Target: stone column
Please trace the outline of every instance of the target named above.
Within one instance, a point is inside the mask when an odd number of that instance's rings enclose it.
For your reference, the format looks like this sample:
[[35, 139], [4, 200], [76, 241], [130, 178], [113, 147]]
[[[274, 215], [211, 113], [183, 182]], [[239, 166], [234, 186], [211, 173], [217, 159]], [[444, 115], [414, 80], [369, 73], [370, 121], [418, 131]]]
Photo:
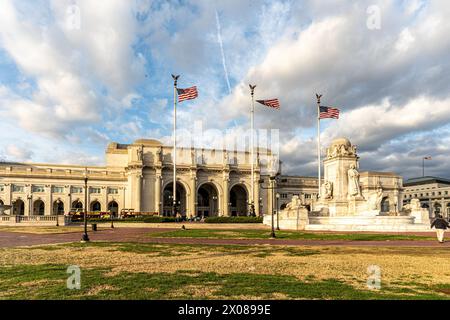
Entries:
[[267, 209], [265, 213], [270, 215], [272, 214], [272, 210], [275, 209], [274, 199], [275, 195], [272, 198], [272, 193], [275, 191], [271, 189], [274, 188], [276, 188], [275, 180], [272, 181], [269, 177], [267, 187], [270, 189], [267, 189], [267, 199], [268, 205]]
[[[7, 205], [11, 204], [11, 199], [12, 201], [11, 194], [11, 184], [9, 183], [5, 183], [4, 186], [4, 191], [5, 197], [4, 202], [5, 200], [4, 204]], [[12, 211], [10, 211], [11, 213], [12, 215]], [[11, 208], [10, 210], [12, 210]]]
[[140, 212], [141, 210], [141, 202], [142, 184], [142, 175], [139, 171], [135, 176], [136, 193], [135, 198], [135, 208], [134, 208], [136, 212]]
[[52, 215], [53, 213], [53, 203], [52, 186], [50, 185], [45, 185], [45, 202], [44, 200], [45, 206], [44, 215]]
[[197, 191], [196, 193], [197, 182], [196, 169], [195, 171], [191, 171], [190, 182], [190, 195], [188, 199], [187, 206], [187, 217], [194, 217], [196, 214]]
[[223, 193], [222, 200], [223, 216], [227, 216], [226, 217], [230, 216], [229, 207], [229, 191], [230, 193], [229, 186], [229, 172], [226, 172], [226, 170], [223, 174]]
[[161, 169], [157, 169], [156, 171], [155, 178], [155, 201], [154, 205], [155, 211], [157, 211], [159, 215], [162, 215], [160, 201], [161, 203], [161, 177], [162, 179], [161, 173]]
[[254, 190], [255, 197], [254, 201], [255, 211], [256, 216], [259, 217], [260, 215], [260, 199], [259, 201], [260, 195], [260, 187], [258, 182], [260, 178], [259, 174], [257, 175], [255, 175]]

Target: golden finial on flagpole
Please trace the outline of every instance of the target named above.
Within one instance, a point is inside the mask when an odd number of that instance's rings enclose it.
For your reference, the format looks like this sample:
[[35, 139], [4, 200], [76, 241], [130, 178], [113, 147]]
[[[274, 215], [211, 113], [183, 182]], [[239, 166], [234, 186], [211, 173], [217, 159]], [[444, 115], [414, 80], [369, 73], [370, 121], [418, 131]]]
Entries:
[[177, 84], [177, 81], [180, 76], [181, 75], [176, 75], [172, 74], [172, 78], [174, 79], [174, 86], [178, 85]]
[[322, 94], [317, 94], [316, 92], [317, 103], [320, 104], [320, 100], [322, 96]]
[[249, 85], [251, 92], [252, 97], [254, 94], [254, 90], [256, 87], [256, 85], [253, 85], [249, 84]]

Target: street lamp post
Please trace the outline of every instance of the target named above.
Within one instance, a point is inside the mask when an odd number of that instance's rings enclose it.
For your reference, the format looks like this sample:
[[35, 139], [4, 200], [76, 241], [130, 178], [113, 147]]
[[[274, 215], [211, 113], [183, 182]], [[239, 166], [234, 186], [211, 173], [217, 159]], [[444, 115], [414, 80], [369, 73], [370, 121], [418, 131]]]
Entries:
[[212, 204], [212, 215], [215, 215], [215, 212], [216, 208], [215, 203], [217, 199], [217, 196], [212, 196], [212, 201], [213, 199]]
[[61, 202], [60, 198], [59, 200], [58, 198], [57, 203], [56, 218], [56, 225], [58, 228], [59, 224], [59, 218], [58, 220], [59, 216], [59, 205]]
[[32, 197], [31, 195], [27, 195], [27, 199], [29, 203], [28, 202], [29, 206], [29, 216], [31, 216], [31, 203]]
[[276, 196], [276, 207], [277, 223], [277, 228], [275, 228], [279, 231], [280, 230], [279, 225], [279, 201], [280, 195], [277, 191]]
[[[171, 204], [172, 202], [172, 214], [174, 213], [173, 209], [175, 206], [174, 200], [173, 199], [173, 195], [169, 195], [168, 198], [170, 202]], [[172, 215], [170, 213], [169, 212], [168, 216]]]
[[113, 218], [113, 213], [110, 209], [111, 226], [111, 228], [114, 228], [113, 220], [114, 216]]
[[[274, 191], [276, 189], [275, 185], [276, 183], [276, 179], [279, 174], [280, 173], [274, 173], [269, 176], [270, 186], [268, 187], [264, 187], [261, 185], [261, 189], [271, 190], [269, 191], [271, 202], [271, 232], [270, 237], [272, 238], [276, 238], [274, 222], [274, 204], [275, 200]], [[259, 184], [261, 184], [265, 181], [263, 180], [259, 180]]]
[[270, 176], [272, 177], [270, 177], [271, 190], [270, 190], [272, 202], [271, 215], [271, 238], [275, 238], [276, 237], [274, 227], [274, 199], [275, 201], [274, 196], [275, 181], [275, 177]]
[[87, 202], [88, 196], [87, 198], [88, 189], [87, 182], [88, 184], [88, 179], [87, 168], [85, 169], [84, 178], [84, 185], [85, 193], [84, 212], [84, 233], [82, 237], [82, 242], [86, 242], [90, 241], [87, 231]]

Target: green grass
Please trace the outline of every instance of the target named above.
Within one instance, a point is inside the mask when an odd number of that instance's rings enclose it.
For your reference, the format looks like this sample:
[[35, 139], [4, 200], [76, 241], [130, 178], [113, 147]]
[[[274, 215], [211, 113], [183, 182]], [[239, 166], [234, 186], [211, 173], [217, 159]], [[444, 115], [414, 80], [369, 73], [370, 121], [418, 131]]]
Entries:
[[[293, 231], [276, 231], [276, 239], [291, 239], [314, 240], [336, 240], [359, 241], [371, 241], [416, 240], [434, 240], [434, 237], [407, 235], [372, 234], [348, 233], [344, 234], [330, 233], [320, 233]], [[151, 233], [148, 235], [151, 237], [179, 238], [200, 238], [223, 239], [267, 239], [270, 235], [270, 231], [266, 230], [254, 230], [216, 229], [190, 229], [186, 230], [179, 230]]]
[[[18, 265], [0, 268], [0, 298], [5, 299], [175, 299], [238, 299], [244, 297], [256, 297], [270, 299], [282, 297], [289, 299], [441, 299], [447, 296], [439, 295], [434, 291], [418, 292], [425, 288], [417, 287], [396, 289], [392, 288], [384, 288], [378, 291], [364, 290], [359, 290], [347, 284], [333, 279], [329, 279], [321, 281], [310, 278], [302, 281], [292, 276], [280, 275], [268, 275], [248, 273], [220, 274], [211, 272], [181, 271], [173, 273], [122, 273], [112, 276], [107, 276], [107, 270], [91, 269], [81, 269], [81, 290], [70, 290], [65, 286], [68, 276], [65, 265]], [[195, 295], [191, 293], [193, 288], [201, 288], [201, 292]]]

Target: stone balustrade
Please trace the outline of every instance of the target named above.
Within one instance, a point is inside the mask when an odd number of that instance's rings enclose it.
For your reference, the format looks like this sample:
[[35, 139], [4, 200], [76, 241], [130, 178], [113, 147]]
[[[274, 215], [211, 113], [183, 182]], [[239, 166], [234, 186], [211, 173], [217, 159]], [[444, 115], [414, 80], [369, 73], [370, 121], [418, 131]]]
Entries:
[[35, 226], [52, 226], [56, 225], [57, 219], [59, 225], [69, 225], [69, 219], [63, 215], [34, 215], [30, 216], [20, 215], [2, 215], [0, 218], [0, 225], [17, 226], [17, 225], [26, 226], [32, 225]]

